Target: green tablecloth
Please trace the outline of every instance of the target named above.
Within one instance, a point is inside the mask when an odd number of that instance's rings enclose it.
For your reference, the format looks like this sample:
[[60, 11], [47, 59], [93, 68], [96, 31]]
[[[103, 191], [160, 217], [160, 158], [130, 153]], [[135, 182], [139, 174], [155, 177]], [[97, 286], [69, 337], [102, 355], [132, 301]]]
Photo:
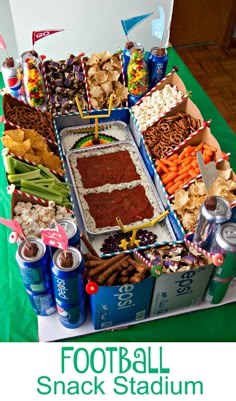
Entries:
[[[214, 308], [176, 316], [131, 326], [127, 329], [107, 332], [101, 332], [78, 338], [72, 341], [92, 341], [96, 342], [142, 341], [152, 342], [159, 341], [236, 341], [236, 303], [226, 305]], [[0, 232], [0, 342], [38, 342], [37, 318], [33, 312], [29, 301], [23, 286], [18, 267], [15, 260], [16, 245], [10, 245], [7, 240], [11, 230], [1, 225]], [[231, 153], [231, 165], [236, 172], [236, 137], [210, 100], [179, 57], [172, 47], [169, 52], [168, 71], [175, 65], [179, 67], [178, 73], [184, 82], [187, 90], [192, 91], [192, 100], [199, 108], [205, 120], [212, 119], [211, 130], [219, 142], [223, 151]], [[0, 216], [10, 218], [10, 197], [6, 191], [7, 183], [1, 156], [0, 159]], [[3, 83], [0, 76], [0, 84], [3, 88]], [[2, 133], [3, 125], [1, 125], [0, 134]]]

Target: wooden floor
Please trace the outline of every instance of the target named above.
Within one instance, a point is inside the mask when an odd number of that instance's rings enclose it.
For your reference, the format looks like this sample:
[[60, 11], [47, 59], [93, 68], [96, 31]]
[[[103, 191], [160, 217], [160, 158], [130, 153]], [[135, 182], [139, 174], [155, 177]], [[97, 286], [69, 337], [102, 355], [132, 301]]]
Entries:
[[176, 50], [189, 69], [205, 91], [236, 135], [236, 47], [226, 50], [219, 49], [216, 45], [203, 45], [205, 46], [184, 47], [176, 48]]

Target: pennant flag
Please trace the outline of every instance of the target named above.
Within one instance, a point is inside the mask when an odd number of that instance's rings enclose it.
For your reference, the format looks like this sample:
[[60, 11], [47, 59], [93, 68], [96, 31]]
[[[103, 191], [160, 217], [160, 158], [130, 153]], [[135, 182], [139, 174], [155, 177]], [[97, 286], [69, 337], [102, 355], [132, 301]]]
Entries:
[[48, 36], [58, 32], [64, 31], [64, 29], [60, 29], [56, 30], [50, 30], [34, 31], [32, 33], [32, 44], [34, 45], [36, 41], [37, 41]]
[[12, 229], [13, 231], [22, 236], [25, 237], [25, 236], [21, 227], [18, 221], [14, 219], [13, 220], [9, 220], [4, 218], [0, 218], [0, 223]]
[[42, 229], [40, 230], [44, 244], [47, 245], [55, 247], [63, 250], [66, 252], [68, 248], [68, 237], [65, 230], [64, 230], [62, 226], [55, 222], [56, 229]]
[[6, 45], [1, 34], [0, 35], [0, 49], [5, 50], [6, 50]]
[[139, 16], [138, 16], [124, 20], [121, 20], [121, 23], [126, 36], [128, 35], [128, 31], [129, 33], [133, 28], [146, 19], [154, 13], [152, 11], [151, 13]]
[[165, 16], [163, 8], [164, 7], [158, 6], [159, 14], [160, 14], [160, 18], [152, 21], [152, 35], [156, 37], [161, 40], [163, 39], [165, 24]]

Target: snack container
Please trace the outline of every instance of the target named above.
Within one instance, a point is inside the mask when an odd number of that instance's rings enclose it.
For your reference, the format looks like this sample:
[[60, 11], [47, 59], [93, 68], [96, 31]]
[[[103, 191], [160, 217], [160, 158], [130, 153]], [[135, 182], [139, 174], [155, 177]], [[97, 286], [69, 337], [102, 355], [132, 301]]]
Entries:
[[217, 196], [212, 197], [208, 198], [212, 202], [214, 202], [213, 209], [212, 211], [208, 205], [207, 207], [207, 199], [201, 206], [198, 220], [193, 238], [193, 242], [204, 249], [210, 250], [212, 246], [212, 243], [218, 229], [223, 223], [227, 222], [230, 218], [232, 213], [229, 202], [225, 199], [221, 197]]
[[27, 289], [26, 291], [30, 301], [33, 309], [36, 314], [40, 316], [49, 316], [56, 312], [56, 306], [54, 298], [52, 291], [52, 289], [47, 289], [46, 291], [39, 293], [31, 291]]
[[[168, 62], [168, 54], [166, 49], [162, 49], [156, 48], [158, 47], [153, 47], [150, 51], [148, 57], [149, 80], [149, 89], [153, 88], [156, 84], [164, 78], [166, 74], [166, 70]], [[163, 50], [163, 54], [159, 56], [158, 51]]]
[[82, 325], [86, 319], [85, 294], [83, 277], [84, 265], [84, 260], [81, 253], [77, 248], [69, 246], [66, 254], [70, 253], [72, 256], [72, 264], [68, 267], [61, 265], [60, 258], [64, 252], [63, 250], [59, 249], [54, 253], [51, 264], [51, 268], [53, 288], [54, 295], [58, 312], [59, 320], [62, 325], [68, 328], [76, 328]]
[[125, 324], [129, 322], [138, 322], [148, 317], [153, 288], [154, 280], [152, 276], [138, 283], [114, 286], [99, 286], [98, 293], [89, 296], [90, 303], [91, 317], [94, 328], [96, 330], [107, 328], [120, 324]]
[[123, 51], [123, 56], [122, 60], [123, 64], [123, 72], [124, 72], [126, 87], [127, 85], [127, 71], [128, 65], [130, 61], [131, 51], [133, 47], [134, 47], [141, 50], [143, 52], [144, 52], [144, 48], [140, 43], [134, 42], [133, 41], [133, 45], [130, 49], [126, 48]]
[[[49, 266], [49, 253], [48, 249], [42, 241], [38, 238], [32, 238], [27, 238], [27, 240], [22, 241], [18, 247], [16, 254], [16, 260], [19, 266], [22, 278], [24, 285], [27, 290], [39, 293], [51, 288], [51, 282]], [[34, 256], [26, 256], [24, 252], [24, 247], [28, 244], [26, 243], [37, 245], [37, 254]]]
[[210, 303], [215, 304], [220, 303], [223, 299], [233, 278], [236, 274], [236, 223], [232, 222], [227, 222], [219, 227], [215, 235], [210, 251], [213, 253], [218, 253], [222, 254], [225, 258], [225, 263], [218, 267], [216, 267], [213, 275], [211, 280], [209, 284], [206, 298]]
[[46, 104], [47, 98], [44, 80], [41, 70], [41, 65], [39, 64], [39, 60], [35, 57], [31, 55], [29, 58], [27, 53], [23, 58], [23, 66], [24, 84], [27, 102], [32, 106], [43, 110], [44, 108], [46, 111]]

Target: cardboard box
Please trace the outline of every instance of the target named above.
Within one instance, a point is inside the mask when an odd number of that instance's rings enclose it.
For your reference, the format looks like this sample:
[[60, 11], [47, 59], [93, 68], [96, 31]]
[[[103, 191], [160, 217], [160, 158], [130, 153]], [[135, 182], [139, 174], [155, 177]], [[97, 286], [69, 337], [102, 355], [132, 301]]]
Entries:
[[[209, 258], [209, 265], [192, 270], [173, 273], [164, 273], [157, 278], [155, 280], [150, 310], [150, 317], [152, 317], [163, 314], [183, 308], [196, 306], [200, 304], [204, 296], [205, 292], [213, 271], [214, 267]], [[136, 255], [144, 260], [140, 254], [135, 251]]]
[[95, 294], [90, 296], [91, 319], [95, 330], [109, 328], [116, 325], [135, 321], [138, 322], [148, 317], [154, 282], [154, 277], [150, 277], [138, 283], [119, 286], [99, 286], [99, 291]]

